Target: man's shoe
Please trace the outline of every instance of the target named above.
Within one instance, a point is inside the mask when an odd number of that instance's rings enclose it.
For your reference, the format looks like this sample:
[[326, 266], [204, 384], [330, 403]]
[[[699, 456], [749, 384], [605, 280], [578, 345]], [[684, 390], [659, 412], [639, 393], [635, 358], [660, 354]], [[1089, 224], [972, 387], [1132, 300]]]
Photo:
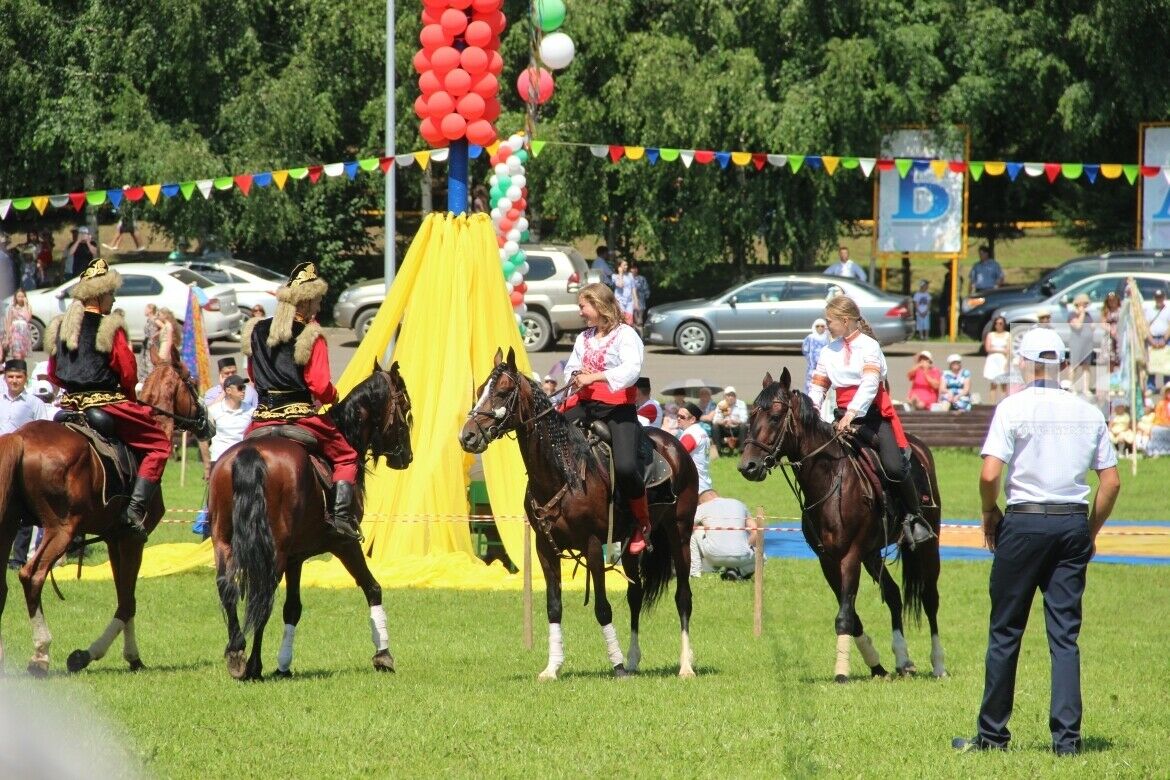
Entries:
[[1082, 744], [1080, 740], [1077, 740], [1074, 744], [1068, 745], [1053, 745], [1053, 752], [1060, 757], [1066, 757], [1077, 756], [1081, 751]]
[[965, 738], [957, 737], [952, 740], [952, 748], [961, 753], [989, 751], [993, 750], [1006, 751], [1007, 745], [999, 745], [989, 742], [978, 736], [970, 738]]
[[337, 481], [334, 487], [334, 505], [327, 522], [334, 534], [344, 539], [361, 542], [363, 538], [354, 511], [354, 483], [346, 481]]

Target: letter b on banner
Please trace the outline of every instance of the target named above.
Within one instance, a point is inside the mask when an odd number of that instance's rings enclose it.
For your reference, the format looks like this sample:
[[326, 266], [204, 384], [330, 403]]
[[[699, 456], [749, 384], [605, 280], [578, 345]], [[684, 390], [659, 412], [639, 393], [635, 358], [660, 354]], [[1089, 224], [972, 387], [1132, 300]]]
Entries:
[[929, 130], [908, 129], [895, 131], [883, 140], [882, 156], [887, 159], [915, 160], [904, 178], [894, 166], [882, 171], [879, 178], [877, 239], [878, 251], [885, 253], [906, 253], [955, 254], [963, 253], [964, 175], [946, 170], [939, 177], [924, 160], [961, 160], [962, 140], [948, 140]]
[[898, 190], [897, 209], [891, 218], [896, 221], [933, 221], [945, 215], [949, 211], [950, 198], [946, 190], [939, 184], [932, 181], [917, 181], [917, 171], [912, 171], [904, 178], [899, 179]]

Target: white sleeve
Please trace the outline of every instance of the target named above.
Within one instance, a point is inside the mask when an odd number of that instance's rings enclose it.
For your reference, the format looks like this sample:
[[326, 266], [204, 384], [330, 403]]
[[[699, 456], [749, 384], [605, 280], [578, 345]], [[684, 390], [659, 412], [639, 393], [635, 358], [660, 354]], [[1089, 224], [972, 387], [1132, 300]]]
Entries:
[[992, 456], [1005, 463], [1009, 462], [1014, 452], [1015, 438], [1008, 415], [1005, 411], [1005, 407], [1001, 404], [996, 409], [981, 451], [981, 456]]
[[630, 327], [624, 324], [619, 326], [621, 330], [612, 347], [617, 350], [618, 365], [609, 368], [603, 371], [611, 391], [618, 391], [631, 387], [635, 384], [641, 373], [643, 362], [643, 346], [640, 336]]
[[580, 370], [582, 364], [586, 334], [583, 332], [577, 335], [572, 352], [566, 362], [562, 379], [562, 384], [568, 384], [574, 371]]
[[823, 402], [826, 392], [826, 387], [818, 383], [818, 379], [822, 381], [826, 380], [828, 376], [828, 372], [825, 366], [825, 357], [828, 350], [822, 349], [815, 367], [809, 380], [809, 395], [814, 407], [819, 409]]
[[1117, 452], [1110, 440], [1108, 427], [1102, 414], [1097, 433], [1098, 438], [1092, 469], [1099, 470], [1117, 466], [1118, 462]]

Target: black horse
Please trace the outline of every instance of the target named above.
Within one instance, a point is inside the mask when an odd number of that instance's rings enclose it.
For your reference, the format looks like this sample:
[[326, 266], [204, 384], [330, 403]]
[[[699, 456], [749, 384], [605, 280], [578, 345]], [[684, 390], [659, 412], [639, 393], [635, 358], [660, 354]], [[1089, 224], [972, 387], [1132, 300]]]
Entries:
[[[806, 541], [816, 553], [825, 577], [837, 597], [839, 608], [835, 622], [837, 637], [836, 682], [848, 681], [851, 636], [874, 676], [887, 675], [854, 607], [862, 565], [878, 583], [891, 614], [896, 669], [904, 675], [916, 672], [903, 636], [902, 595], [885, 567], [881, 551], [902, 536], [896, 513], [888, 513], [880, 490], [871, 485], [852, 447], [824, 421], [808, 396], [790, 386], [791, 376], [785, 367], [778, 383], [767, 373], [749, 418], [749, 434], [738, 469], [750, 481], [762, 481], [775, 466], [791, 465], [798, 486], [797, 497], [802, 500], [802, 528]], [[917, 622], [925, 608], [932, 639], [931, 661], [934, 677], [945, 676], [944, 655], [938, 634], [937, 617], [939, 598], [937, 583], [940, 570], [938, 537], [911, 550], [905, 542], [899, 542], [907, 606]], [[922, 514], [937, 535], [940, 526], [941, 510], [933, 459], [928, 447], [909, 436], [914, 453], [924, 471], [931, 500], [923, 503]]]

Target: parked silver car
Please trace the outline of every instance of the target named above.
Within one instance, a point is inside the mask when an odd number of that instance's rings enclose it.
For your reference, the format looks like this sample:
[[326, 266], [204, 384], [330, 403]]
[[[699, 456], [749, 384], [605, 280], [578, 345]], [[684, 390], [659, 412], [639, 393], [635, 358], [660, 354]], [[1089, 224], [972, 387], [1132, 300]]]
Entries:
[[826, 299], [839, 292], [848, 295], [856, 302], [882, 345], [904, 341], [914, 332], [913, 310], [904, 296], [885, 293], [867, 284], [848, 279], [817, 274], [781, 274], [761, 277], [735, 286], [710, 299], [693, 299], [653, 307], [647, 312], [645, 338], [649, 344], [673, 345], [685, 355], [702, 355], [716, 348], [755, 346], [799, 345], [810, 331], [814, 319], [823, 316]]
[[1041, 313], [1050, 315], [1054, 323], [1066, 322], [1072, 310], [1072, 303], [1075, 297], [1083, 293], [1090, 298], [1089, 314], [1099, 323], [1102, 303], [1109, 292], [1116, 292], [1124, 299], [1126, 280], [1131, 277], [1135, 279], [1143, 300], [1151, 301], [1155, 290], [1170, 290], [1170, 271], [1129, 271], [1111, 272], [1088, 277], [1069, 285], [1042, 301], [1014, 305], [997, 309], [991, 317], [992, 322], [1002, 315], [1009, 325], [1027, 323], [1036, 323]]

